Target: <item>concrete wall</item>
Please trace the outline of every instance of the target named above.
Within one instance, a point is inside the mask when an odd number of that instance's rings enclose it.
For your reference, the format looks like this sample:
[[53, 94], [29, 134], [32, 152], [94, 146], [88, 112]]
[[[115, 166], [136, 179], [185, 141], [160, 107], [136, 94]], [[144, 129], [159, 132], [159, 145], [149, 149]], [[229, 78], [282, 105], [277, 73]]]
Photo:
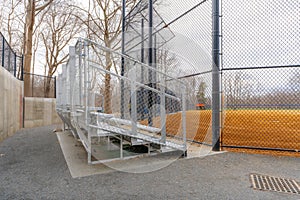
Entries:
[[18, 80], [10, 73], [1, 66], [0, 67], [0, 142], [6, 138], [13, 135], [16, 131], [22, 128], [23, 120], [23, 82]]
[[41, 98], [25, 97], [24, 100], [24, 128], [29, 128], [43, 126], [62, 123], [56, 112], [55, 108], [56, 106], [56, 99], [46, 98]]

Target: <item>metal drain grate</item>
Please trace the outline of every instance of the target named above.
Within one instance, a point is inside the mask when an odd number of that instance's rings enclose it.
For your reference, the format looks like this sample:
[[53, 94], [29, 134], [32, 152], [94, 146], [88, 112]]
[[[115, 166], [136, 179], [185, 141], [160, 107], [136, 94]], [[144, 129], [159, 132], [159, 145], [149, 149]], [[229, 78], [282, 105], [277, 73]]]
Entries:
[[267, 191], [271, 191], [287, 193], [296, 194], [300, 194], [300, 187], [298, 183], [294, 180], [287, 179], [274, 177], [262, 175], [254, 174], [250, 174], [250, 178], [253, 188], [255, 189]]

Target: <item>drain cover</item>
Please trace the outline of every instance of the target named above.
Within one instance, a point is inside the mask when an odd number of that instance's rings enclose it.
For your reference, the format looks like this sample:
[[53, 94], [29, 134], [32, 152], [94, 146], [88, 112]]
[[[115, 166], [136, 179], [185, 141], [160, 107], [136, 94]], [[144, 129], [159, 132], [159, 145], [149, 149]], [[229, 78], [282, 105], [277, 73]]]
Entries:
[[262, 175], [254, 174], [250, 174], [250, 180], [254, 189], [262, 190], [267, 191], [271, 191], [287, 193], [296, 194], [300, 194], [300, 187], [298, 183], [294, 180], [287, 179], [274, 177]]

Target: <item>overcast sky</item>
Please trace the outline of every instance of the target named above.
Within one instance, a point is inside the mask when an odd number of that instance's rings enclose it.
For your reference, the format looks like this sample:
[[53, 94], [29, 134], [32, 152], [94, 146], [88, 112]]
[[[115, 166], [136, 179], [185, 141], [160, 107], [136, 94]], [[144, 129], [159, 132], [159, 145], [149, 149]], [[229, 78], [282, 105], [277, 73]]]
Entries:
[[[286, 65], [300, 65], [300, 0], [249, 0], [245, 1], [235, 0], [223, 0], [222, 13], [223, 17], [222, 21], [223, 39], [223, 68], [240, 67], [279, 66]], [[212, 20], [211, 13], [212, 1], [209, 0], [169, 27], [179, 36], [179, 40], [173, 40], [173, 43], [180, 44], [181, 50], [181, 54], [193, 63], [196, 71], [206, 71], [211, 69], [211, 28]], [[191, 0], [180, 1], [164, 0], [163, 5], [158, 10], [167, 23], [181, 14], [201, 1]], [[282, 70], [278, 70], [252, 71], [249, 75], [257, 76], [260, 72], [260, 80], [265, 87], [279, 87], [289, 80], [292, 74], [286, 69]], [[194, 44], [183, 42], [182, 35], [188, 37]], [[259, 80], [254, 77], [254, 81]]]

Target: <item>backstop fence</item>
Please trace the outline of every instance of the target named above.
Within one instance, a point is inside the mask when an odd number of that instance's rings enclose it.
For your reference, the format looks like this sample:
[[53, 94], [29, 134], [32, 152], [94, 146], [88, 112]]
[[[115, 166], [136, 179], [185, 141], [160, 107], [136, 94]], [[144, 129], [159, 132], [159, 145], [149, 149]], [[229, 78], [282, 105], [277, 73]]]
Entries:
[[[228, 1], [214, 1], [210, 0], [196, 1], [192, 0], [180, 1], [158, 1], [141, 0], [132, 10], [127, 12], [125, 20], [124, 49], [124, 53], [156, 68], [163, 70], [188, 84], [189, 88], [187, 100], [187, 117], [193, 119], [200, 114], [199, 123], [194, 120], [187, 121], [188, 127], [200, 127], [192, 129], [186, 132], [194, 132], [196, 136], [192, 140], [200, 143], [211, 144], [212, 127], [215, 122], [211, 109], [212, 105], [214, 90], [212, 69], [215, 64], [212, 59], [215, 50], [213, 38], [220, 43], [219, 59], [220, 63], [219, 73], [221, 77], [219, 90], [221, 114], [220, 127], [221, 136], [220, 141], [221, 146], [228, 149], [241, 148], [291, 151], [295, 152], [300, 149], [300, 102], [300, 36], [299, 32], [300, 24], [300, 2], [296, 0], [280, 1], [252, 1], [242, 2], [235, 0]], [[148, 72], [141, 72], [144, 83], [157, 82]], [[218, 18], [220, 32], [216, 40], [216, 25], [214, 21]], [[217, 16], [215, 10], [216, 2], [220, 5]]]
[[20, 80], [23, 80], [23, 55], [17, 55], [17, 54], [10, 46], [2, 34], [1, 32], [0, 35], [0, 63], [2, 66], [3, 67], [17, 78]]
[[224, 95], [224, 116], [222, 142], [223, 147], [240, 148], [246, 148], [280, 150], [287, 150], [294, 151], [300, 148], [300, 104], [299, 100], [300, 96], [300, 36], [299, 32], [300, 24], [299, 17], [300, 19], [300, 2], [296, 0], [290, 0], [286, 1], [247, 1], [242, 4], [237, 1], [223, 1], [223, 21], [222, 25], [223, 33], [223, 53], [222, 80]]
[[[300, 36], [299, 32], [300, 24], [299, 0], [275, 1], [252, 0], [242, 3], [236, 0], [227, 1], [213, 0], [198, 1], [194, 0], [176, 1], [140, 0], [134, 8], [123, 13], [122, 52], [119, 56], [112, 56], [115, 52], [107, 53], [108, 49], [94, 48], [88, 52], [93, 53], [94, 59], [89, 61], [89, 67], [99, 70], [93, 66], [95, 62], [103, 68], [102, 73], [91, 70], [89, 77], [93, 77], [89, 84], [103, 82], [98, 87], [99, 94], [107, 94], [98, 97], [99, 107], [99, 112], [116, 113], [121, 119], [132, 120], [154, 128], [166, 128], [166, 136], [169, 130], [178, 130], [178, 123], [174, 123], [174, 115], [181, 119], [181, 111], [186, 117], [186, 140], [212, 146], [218, 144], [225, 149], [245, 149], [274, 150], [296, 152], [300, 151], [300, 50]], [[185, 113], [175, 100], [169, 102], [166, 96], [159, 95], [158, 100], [152, 93], [144, 92], [150, 90], [157, 94], [161, 92], [170, 97], [183, 97], [182, 89], [179, 82], [185, 86], [185, 97], [179, 101], [185, 105]], [[126, 83], [128, 75], [134, 73], [135, 83], [142, 88], [135, 93], [130, 94], [132, 85]], [[165, 111], [152, 107], [151, 101], [162, 101], [170, 107], [164, 107]], [[160, 114], [165, 114], [165, 127], [151, 121], [158, 120]], [[78, 83], [79, 87], [76, 91], [80, 92], [85, 86]], [[131, 116], [131, 108], [138, 111], [135, 115]], [[87, 98], [87, 94], [82, 94], [75, 98]], [[139, 102], [132, 108], [132, 100]], [[110, 104], [102, 98], [111, 98]], [[63, 98], [60, 106], [64, 107]], [[105, 74], [111, 74], [114, 78]], [[112, 103], [114, 107], [108, 107]], [[151, 120], [147, 119], [150, 115]]]
[[[212, 1], [198, 1], [188, 0], [183, 2], [173, 1], [165, 1], [153, 0], [151, 5], [148, 0], [141, 0], [132, 10], [127, 12], [125, 19], [124, 36], [124, 46], [123, 50], [125, 54], [168, 74], [169, 75], [175, 77], [189, 86], [186, 91], [187, 95], [186, 99], [187, 109], [187, 137], [188, 141], [195, 142], [203, 144], [212, 145], [211, 124], [212, 113], [210, 111], [212, 103], [212, 62], [211, 58], [212, 40], [211, 34], [212, 26], [212, 14], [211, 16]], [[147, 84], [157, 82], [156, 77], [147, 71], [141, 71], [142, 83]], [[178, 88], [167, 82], [168, 87], [175, 92]], [[125, 64], [125, 72], [128, 69]], [[205, 109], [200, 112], [198, 109]]]

